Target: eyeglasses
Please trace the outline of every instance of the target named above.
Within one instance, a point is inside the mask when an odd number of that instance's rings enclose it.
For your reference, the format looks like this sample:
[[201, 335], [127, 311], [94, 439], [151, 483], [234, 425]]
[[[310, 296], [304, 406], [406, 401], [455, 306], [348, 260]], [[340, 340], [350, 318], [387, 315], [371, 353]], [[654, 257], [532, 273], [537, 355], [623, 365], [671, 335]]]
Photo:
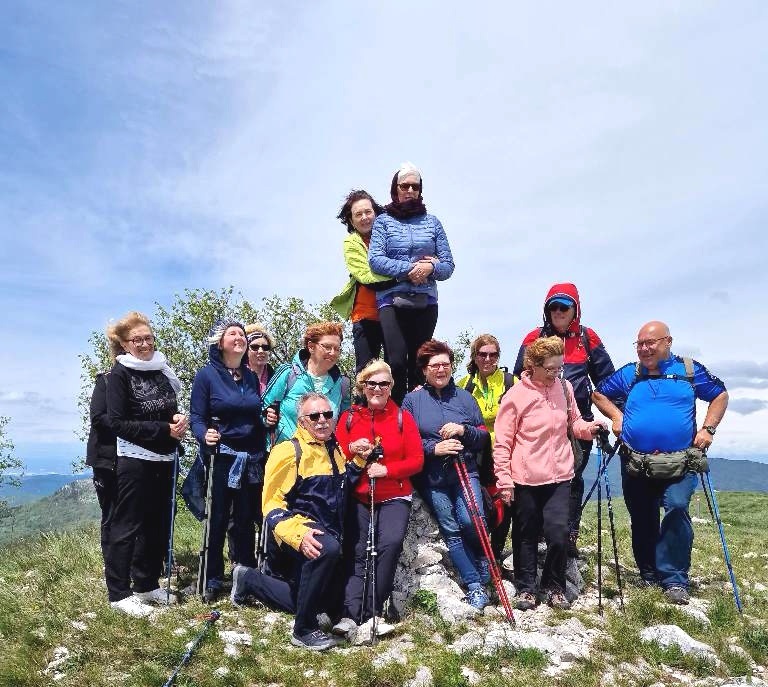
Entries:
[[567, 305], [559, 303], [553, 303], [548, 306], [549, 312], [566, 312], [570, 310], [572, 306]]
[[442, 362], [440, 363], [428, 364], [427, 367], [431, 370], [436, 371], [442, 369], [451, 369], [451, 363], [447, 362]]
[[380, 389], [387, 389], [391, 386], [392, 382], [387, 380], [383, 381], [380, 381], [366, 380], [364, 383], [366, 388], [371, 390]]
[[475, 357], [491, 360], [495, 360], [499, 358], [499, 352], [477, 352]]
[[259, 351], [264, 351], [266, 352], [271, 351], [271, 346], [268, 344], [256, 344], [254, 343], [249, 345], [249, 349], [254, 352]]
[[340, 347], [332, 344], [328, 344], [323, 342], [318, 342], [318, 345], [322, 347], [327, 353], [331, 353], [340, 352]]
[[669, 338], [668, 336], [658, 337], [659, 338], [651, 339], [639, 340], [634, 342], [634, 346], [639, 349], [646, 348], [654, 348], [659, 341], [665, 340]]
[[421, 188], [421, 183], [398, 183], [398, 187], [402, 192], [410, 191], [414, 191], [418, 192]]
[[334, 416], [334, 412], [331, 410], [327, 410], [329, 411], [315, 412], [306, 414], [301, 416], [302, 417], [308, 418], [313, 422], [318, 422], [322, 416], [325, 420], [330, 420]]
[[151, 345], [154, 343], [155, 339], [154, 335], [148, 335], [141, 337], [135, 337], [128, 340], [131, 343], [136, 346], [139, 346], [143, 344]]
[[539, 367], [544, 370], [549, 374], [557, 374], [561, 373], [564, 369], [564, 366], [553, 367], [549, 367], [543, 366], [539, 365], [541, 366], [536, 366]]

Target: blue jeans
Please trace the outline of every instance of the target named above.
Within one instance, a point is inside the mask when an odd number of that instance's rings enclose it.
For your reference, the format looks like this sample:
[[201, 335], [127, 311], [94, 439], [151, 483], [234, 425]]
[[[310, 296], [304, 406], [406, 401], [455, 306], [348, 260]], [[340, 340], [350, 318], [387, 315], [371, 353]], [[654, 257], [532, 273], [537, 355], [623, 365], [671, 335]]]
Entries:
[[[651, 479], [644, 477], [632, 477], [627, 474], [622, 462], [622, 478], [624, 495], [631, 522], [633, 554], [641, 576], [646, 581], [659, 584], [664, 588], [681, 586], [687, 589], [694, 533], [688, 509], [692, 496], [697, 484], [697, 475], [692, 473], [670, 480]], [[659, 513], [662, 506], [665, 513], [662, 521]]]
[[[488, 581], [488, 564], [484, 557], [478, 535], [468, 510], [462, 491], [461, 485], [458, 483], [437, 487], [426, 486], [421, 495], [434, 513], [441, 534], [448, 548], [450, 558], [465, 585], [476, 586]], [[485, 522], [479, 478], [476, 473], [469, 473], [470, 481], [479, 512]]]

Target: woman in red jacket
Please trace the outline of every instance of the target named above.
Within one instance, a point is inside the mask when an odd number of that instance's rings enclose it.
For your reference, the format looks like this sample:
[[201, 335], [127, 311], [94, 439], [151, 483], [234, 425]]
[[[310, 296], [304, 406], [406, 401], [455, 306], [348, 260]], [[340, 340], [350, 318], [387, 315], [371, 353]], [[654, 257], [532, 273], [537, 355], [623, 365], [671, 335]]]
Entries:
[[[393, 379], [389, 364], [375, 358], [357, 375], [356, 392], [365, 399], [363, 405], [355, 405], [340, 416], [336, 432], [337, 439], [348, 460], [357, 455], [368, 458], [376, 445], [381, 444], [382, 456], [369, 465], [355, 485], [354, 498], [348, 512], [345, 527], [345, 547], [350, 553], [344, 557], [347, 562], [343, 617], [332, 630], [336, 633], [345, 635], [355, 630], [358, 622], [381, 614], [384, 601], [389, 597], [408, 522], [412, 499], [411, 476], [422, 470], [424, 457], [421, 439], [415, 420], [409, 412], [401, 410], [390, 397]], [[371, 511], [371, 478], [376, 478], [373, 491], [376, 550], [376, 596], [374, 609], [371, 602], [372, 592], [369, 585], [365, 601], [363, 597], [367, 543]]]

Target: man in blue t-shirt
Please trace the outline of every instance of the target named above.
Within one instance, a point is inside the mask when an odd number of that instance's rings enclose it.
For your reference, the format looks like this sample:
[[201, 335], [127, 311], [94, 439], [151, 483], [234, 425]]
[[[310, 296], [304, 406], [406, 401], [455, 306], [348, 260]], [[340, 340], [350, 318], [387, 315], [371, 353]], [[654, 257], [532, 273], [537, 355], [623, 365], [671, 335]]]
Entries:
[[[723, 383], [698, 362], [690, 361], [687, 371], [685, 359], [671, 354], [672, 337], [666, 324], [654, 320], [641, 327], [636, 344], [639, 363], [628, 363], [599, 384], [592, 397], [597, 409], [612, 421], [614, 434], [630, 449], [647, 454], [682, 451], [692, 446], [705, 450], [709, 447], [727, 407], [728, 395]], [[654, 479], [644, 476], [632, 477], [626, 473], [626, 463], [622, 460], [622, 478], [625, 501], [631, 520], [633, 554], [644, 584], [660, 584], [669, 602], [686, 605], [689, 601], [688, 578], [693, 540], [693, 530], [688, 509], [698, 479], [694, 472], [675, 479]], [[696, 398], [709, 404], [701, 429], [696, 426]], [[665, 509], [664, 519], [660, 519], [660, 507]]]

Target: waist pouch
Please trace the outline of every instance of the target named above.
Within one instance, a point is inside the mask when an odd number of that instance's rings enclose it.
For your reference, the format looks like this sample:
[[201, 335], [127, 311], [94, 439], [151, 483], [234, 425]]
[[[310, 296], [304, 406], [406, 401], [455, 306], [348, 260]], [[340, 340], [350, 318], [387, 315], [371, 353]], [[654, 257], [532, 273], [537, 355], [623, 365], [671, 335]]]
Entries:
[[626, 473], [632, 477], [646, 477], [652, 479], [672, 479], [681, 477], [688, 473], [698, 473], [707, 472], [709, 468], [706, 454], [700, 448], [690, 447], [682, 451], [647, 454], [635, 451], [624, 444], [620, 448], [620, 454], [625, 460]]
[[423, 309], [427, 307], [428, 303], [428, 295], [425, 293], [420, 293], [412, 294], [402, 293], [393, 296], [393, 307], [412, 309]]

